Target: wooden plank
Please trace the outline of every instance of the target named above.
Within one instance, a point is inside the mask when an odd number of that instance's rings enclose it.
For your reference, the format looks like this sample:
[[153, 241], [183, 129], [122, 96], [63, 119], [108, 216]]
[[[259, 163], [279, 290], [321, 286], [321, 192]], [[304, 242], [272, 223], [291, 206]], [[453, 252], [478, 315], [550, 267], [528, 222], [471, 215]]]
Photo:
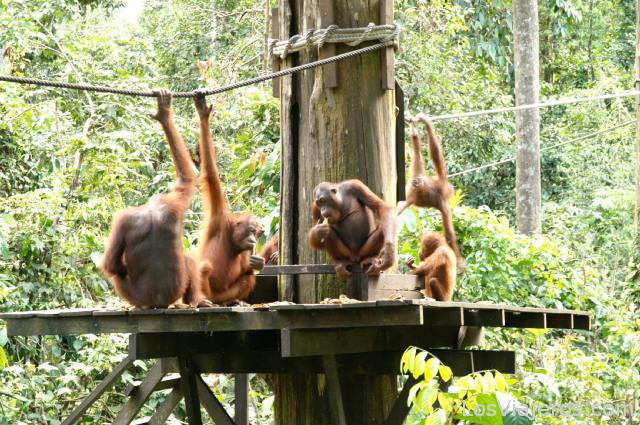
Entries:
[[485, 370], [489, 370], [496, 369], [502, 373], [513, 374], [516, 370], [516, 356], [515, 352], [511, 351], [481, 350], [474, 350], [470, 351], [473, 357], [474, 372]]
[[587, 330], [591, 330], [591, 315], [587, 314], [573, 314], [573, 329]]
[[234, 425], [234, 422], [228, 414], [222, 405], [213, 394], [201, 377], [199, 373], [195, 375], [197, 389], [200, 400], [205, 408], [210, 417], [216, 425]]
[[547, 328], [545, 313], [535, 312], [509, 311], [505, 311], [505, 327], [528, 328]]
[[[278, 7], [271, 8], [271, 35], [273, 39], [279, 39], [279, 18]], [[273, 96], [279, 98], [280, 94], [280, 78], [273, 78], [272, 81], [272, 90]], [[277, 56], [271, 55], [272, 63], [272, 72], [276, 72], [280, 71], [281, 67], [281, 61]]]
[[254, 350], [276, 350], [279, 345], [279, 331], [273, 330], [263, 331], [218, 332], [157, 333], [131, 334], [129, 344], [129, 357], [136, 359], [143, 359], [176, 357], [183, 353], [191, 355], [204, 353], [249, 351]]
[[133, 420], [140, 409], [154, 390], [164, 375], [162, 372], [161, 364], [158, 362], [148, 371], [146, 376], [140, 385], [138, 390], [133, 393], [115, 418], [113, 424], [118, 425], [127, 425]]
[[[315, 356], [283, 358], [278, 351], [255, 351], [253, 352], [200, 354], [192, 356], [193, 361], [201, 373], [262, 373], [295, 374], [323, 373], [324, 367], [321, 356]], [[445, 364], [451, 367], [455, 376], [460, 376], [479, 370], [496, 369], [504, 373], [514, 373], [515, 367], [515, 353], [498, 351], [479, 350], [428, 349], [431, 353], [435, 355]], [[339, 373], [343, 375], [363, 376], [368, 375], [394, 375], [399, 373], [398, 366], [405, 348], [401, 350], [348, 354], [339, 354], [335, 356]], [[162, 361], [164, 373], [172, 373], [178, 370], [177, 359], [171, 358]]]
[[411, 407], [407, 406], [407, 399], [411, 388], [417, 381], [410, 375], [404, 384], [394, 403], [394, 404], [384, 424], [385, 425], [403, 425]]
[[464, 309], [457, 306], [438, 306], [428, 305], [422, 307], [423, 311], [423, 323], [428, 326], [445, 326], [464, 325]]
[[341, 387], [335, 356], [331, 355], [322, 357], [324, 371], [326, 378], [327, 389], [329, 401], [330, 412], [333, 419], [332, 423], [336, 425], [346, 425], [346, 421]]
[[335, 268], [333, 265], [323, 264], [308, 264], [306, 265], [266, 265], [263, 269], [257, 276], [270, 276], [287, 275], [310, 274], [335, 274]]
[[91, 316], [94, 309], [75, 309], [54, 309], [39, 311], [34, 312], [35, 317], [42, 317], [49, 318], [53, 317], [70, 316]]
[[[335, 24], [333, 0], [320, 0], [319, 3], [321, 28], [328, 28], [330, 25]], [[338, 87], [337, 67], [337, 63], [333, 63], [322, 66], [323, 77], [326, 88], [333, 88]], [[319, 59], [324, 59], [332, 57], [336, 55], [336, 43], [327, 43], [319, 49]]]
[[179, 356], [177, 359], [178, 369], [181, 376], [181, 392], [183, 393], [186, 413], [189, 425], [202, 425], [202, 420], [200, 408], [200, 404], [198, 386], [198, 381], [201, 380], [199, 373], [195, 371], [191, 359], [185, 356]]
[[397, 81], [395, 83], [395, 103], [397, 110], [396, 114], [395, 133], [396, 164], [397, 176], [397, 184], [396, 191], [397, 201], [402, 201], [406, 199], [406, 189], [405, 138], [405, 117], [404, 92]]
[[79, 406], [75, 408], [72, 412], [62, 423], [62, 425], [70, 425], [76, 423], [93, 403], [107, 390], [112, 386], [115, 382], [131, 365], [133, 361], [131, 358], [127, 357], [122, 360], [88, 396], [83, 399]]
[[[505, 313], [505, 326], [518, 327], [570, 328], [571, 318], [575, 329], [590, 330], [590, 314], [578, 311], [525, 308], [491, 304], [447, 302], [437, 302], [426, 300], [404, 300], [413, 304], [393, 307], [368, 307], [362, 303], [341, 305], [337, 307], [317, 304], [271, 306], [267, 312], [244, 307], [224, 307], [196, 309], [167, 309], [136, 313], [124, 311], [94, 311], [91, 316], [65, 316], [56, 311], [37, 318], [38, 312], [25, 312], [17, 318], [6, 319], [9, 336], [24, 335], [70, 335], [74, 334], [183, 332], [263, 330], [274, 329], [335, 328], [361, 326], [388, 326], [421, 324], [424, 316], [424, 323], [431, 326], [464, 325], [470, 319], [475, 326], [500, 326], [497, 310], [503, 309]], [[549, 322], [545, 320], [545, 314], [552, 318]], [[384, 309], [395, 308], [393, 312]], [[465, 313], [467, 309], [475, 311]]]
[[[394, 68], [395, 64], [394, 49], [392, 46], [382, 50], [381, 56], [382, 67], [381, 78], [381, 85], [384, 90], [393, 90], [395, 87], [395, 75]], [[393, 4], [393, 0], [380, 0], [380, 23], [384, 25], [394, 23]]]
[[281, 352], [283, 357], [302, 357], [306, 356], [387, 351], [401, 350], [412, 345], [424, 348], [439, 347], [455, 347], [458, 335], [458, 327], [453, 326], [432, 328], [428, 330], [422, 326], [406, 326], [405, 327], [373, 328], [334, 329], [326, 330], [300, 330], [282, 329], [281, 334]]
[[235, 412], [234, 417], [234, 421], [236, 425], [249, 425], [248, 418], [248, 399], [249, 385], [248, 374], [235, 374], [234, 377]]
[[546, 313], [547, 327], [550, 328], [556, 328], [573, 329], [574, 327], [573, 319], [573, 315], [569, 314], [562, 314]]
[[164, 425], [171, 414], [182, 398], [183, 396], [180, 388], [174, 388], [167, 396], [163, 402], [155, 408], [155, 412], [146, 424], [150, 425]]
[[392, 326], [410, 324], [421, 324], [422, 316], [421, 307], [416, 305], [404, 305], [399, 307], [327, 309], [321, 308], [296, 311], [283, 310], [273, 311], [254, 311], [232, 308], [232, 312], [199, 312], [195, 314], [152, 315], [89, 317], [74, 317], [40, 318], [36, 317], [25, 320], [11, 319], [7, 321], [9, 335], [70, 335], [74, 334], [182, 332], [263, 330], [289, 328], [322, 328], [364, 326]]
[[464, 309], [464, 324], [471, 326], [484, 326], [501, 327], [505, 326], [505, 314], [503, 309]]

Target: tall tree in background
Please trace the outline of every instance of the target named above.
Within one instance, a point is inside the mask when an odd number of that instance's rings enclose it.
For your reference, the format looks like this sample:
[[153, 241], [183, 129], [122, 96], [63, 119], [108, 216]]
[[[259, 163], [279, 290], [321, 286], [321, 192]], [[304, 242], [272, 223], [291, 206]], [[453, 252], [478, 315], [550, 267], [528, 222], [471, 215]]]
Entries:
[[[525, 234], [541, 232], [541, 199], [540, 154], [539, 138], [540, 120], [538, 109], [530, 109], [516, 112], [516, 138], [517, 148], [516, 179], [516, 214], [518, 231]], [[516, 105], [539, 103], [539, 32], [537, 0], [513, 0], [513, 8], [515, 75], [515, 89]]]

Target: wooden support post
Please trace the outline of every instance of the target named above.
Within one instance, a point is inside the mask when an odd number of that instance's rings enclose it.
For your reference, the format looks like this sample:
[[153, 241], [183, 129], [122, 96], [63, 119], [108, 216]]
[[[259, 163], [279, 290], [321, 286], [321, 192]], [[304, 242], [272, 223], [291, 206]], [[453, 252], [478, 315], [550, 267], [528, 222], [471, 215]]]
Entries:
[[[335, 23], [334, 12], [334, 7], [333, 0], [320, 0], [319, 4], [320, 12], [321, 28], [326, 28]], [[325, 86], [327, 88], [333, 88], [338, 87], [337, 68], [337, 63], [332, 63], [323, 66], [322, 69]], [[325, 59], [336, 55], [336, 43], [327, 43], [319, 49], [319, 59]]]
[[[278, 7], [271, 8], [271, 12], [272, 38], [279, 39], [279, 22]], [[280, 78], [274, 78], [272, 82], [273, 97], [280, 97]], [[281, 60], [273, 54], [271, 58], [272, 62], [272, 72], [276, 72], [280, 70], [281, 66]]]
[[334, 355], [329, 355], [327, 356], [323, 356], [323, 366], [325, 371], [327, 391], [328, 391], [330, 409], [334, 425], [346, 425], [346, 420], [345, 415], [341, 388], [340, 384], [339, 375], [337, 370], [336, 359]]
[[405, 147], [405, 120], [404, 116], [405, 112], [404, 103], [404, 92], [396, 80], [395, 85], [396, 122], [396, 134], [395, 132], [396, 148], [397, 190], [397, 201], [401, 201], [406, 199], [405, 187], [406, 183]]
[[127, 425], [133, 420], [140, 409], [154, 390], [164, 375], [162, 369], [161, 362], [157, 362], [149, 371], [137, 390], [132, 393], [129, 399], [122, 408], [113, 422], [114, 425]]
[[125, 371], [129, 368], [133, 360], [128, 356], [120, 362], [105, 378], [80, 404], [62, 423], [62, 425], [70, 425], [76, 423], [82, 416], [85, 412], [105, 391], [109, 389], [122, 374]]
[[181, 390], [178, 388], [174, 388], [167, 396], [163, 402], [156, 408], [154, 413], [147, 423], [149, 425], [161, 425], [165, 424], [167, 420], [177, 405], [183, 397]]
[[186, 356], [178, 356], [178, 365], [181, 376], [181, 390], [183, 394], [188, 421], [188, 425], [202, 425], [202, 421], [200, 409], [200, 404], [197, 386], [197, 379], [200, 377], [196, 373], [190, 358]]
[[[392, 45], [382, 51], [382, 62], [381, 85], [384, 90], [393, 90], [395, 87], [395, 77], [394, 68], [395, 64], [394, 49]], [[393, 0], [380, 0], [380, 24], [385, 25], [392, 24], [394, 23]]]
[[404, 384], [401, 391], [398, 395], [396, 400], [384, 424], [385, 425], [400, 425], [404, 424], [406, 418], [409, 412], [410, 408], [407, 404], [407, 399], [411, 388], [417, 381], [410, 375], [407, 380]]
[[228, 414], [222, 405], [213, 394], [201, 377], [199, 373], [194, 374], [198, 394], [201, 402], [207, 412], [216, 425], [234, 425], [234, 422]]
[[249, 387], [248, 374], [234, 374], [235, 411], [234, 420], [237, 425], [248, 425], [248, 397]]

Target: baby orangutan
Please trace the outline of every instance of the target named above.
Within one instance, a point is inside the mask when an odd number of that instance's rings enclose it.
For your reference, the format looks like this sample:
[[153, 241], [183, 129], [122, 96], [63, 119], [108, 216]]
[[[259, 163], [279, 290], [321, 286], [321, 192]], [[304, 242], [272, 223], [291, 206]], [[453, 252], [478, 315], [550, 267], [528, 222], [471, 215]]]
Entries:
[[451, 301], [456, 279], [456, 257], [453, 251], [447, 244], [445, 239], [439, 233], [428, 233], [422, 238], [419, 256], [422, 264], [416, 267], [413, 258], [409, 259], [406, 264], [411, 269], [410, 274], [417, 275], [423, 277], [424, 285], [423, 292], [427, 298], [432, 298], [438, 301]]
[[[406, 193], [406, 200], [398, 203], [398, 214], [411, 205], [419, 207], [428, 207], [437, 209], [441, 213], [444, 231], [447, 240], [455, 253], [458, 267], [460, 271], [464, 271], [465, 265], [458, 246], [456, 235], [453, 225], [450, 200], [454, 192], [453, 186], [449, 183], [445, 165], [445, 161], [440, 141], [431, 122], [425, 114], [419, 114], [411, 120], [411, 133], [413, 153], [411, 159], [411, 179], [407, 182]], [[418, 121], [422, 122], [426, 127], [428, 138], [428, 150], [436, 172], [435, 176], [427, 176], [425, 162], [421, 152], [420, 139], [416, 127]]]

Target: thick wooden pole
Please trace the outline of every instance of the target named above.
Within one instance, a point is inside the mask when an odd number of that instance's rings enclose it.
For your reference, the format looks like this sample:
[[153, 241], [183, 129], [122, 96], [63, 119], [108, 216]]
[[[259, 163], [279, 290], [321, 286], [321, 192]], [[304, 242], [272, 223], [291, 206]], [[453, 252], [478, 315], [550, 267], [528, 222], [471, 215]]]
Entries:
[[[338, 87], [328, 87], [321, 67], [281, 79], [281, 109], [282, 170], [281, 203], [281, 260], [283, 264], [323, 263], [329, 261], [324, 253], [312, 252], [308, 246], [307, 235], [311, 225], [310, 209], [314, 187], [321, 181], [337, 182], [353, 178], [360, 179], [387, 202], [396, 204], [395, 115], [394, 91], [383, 89], [382, 50], [337, 63]], [[279, 21], [281, 38], [296, 34], [305, 34], [308, 30], [322, 27], [322, 10], [332, 6], [335, 23], [342, 28], [361, 27], [380, 22], [382, 6], [379, 0], [279, 0]], [[276, 381], [276, 424], [333, 425], [324, 374], [280, 375]], [[383, 424], [397, 393], [395, 376], [350, 377], [341, 372], [340, 380], [345, 409], [346, 423], [352, 425]], [[314, 302], [343, 293], [354, 296], [358, 289], [353, 281], [341, 281], [332, 276], [308, 276], [286, 277], [281, 286], [282, 297], [299, 302]], [[315, 60], [318, 56], [317, 48], [288, 57], [283, 63], [286, 67]], [[335, 53], [342, 53], [355, 48], [338, 44]]]
[[[539, 135], [540, 119], [538, 109], [530, 109], [516, 112], [516, 141], [517, 145], [516, 164], [516, 213], [518, 230], [523, 234], [539, 233], [541, 229], [541, 195]], [[539, 102], [539, 33], [537, 0], [513, 0], [513, 23], [515, 67], [515, 91], [516, 105], [530, 104]]]

